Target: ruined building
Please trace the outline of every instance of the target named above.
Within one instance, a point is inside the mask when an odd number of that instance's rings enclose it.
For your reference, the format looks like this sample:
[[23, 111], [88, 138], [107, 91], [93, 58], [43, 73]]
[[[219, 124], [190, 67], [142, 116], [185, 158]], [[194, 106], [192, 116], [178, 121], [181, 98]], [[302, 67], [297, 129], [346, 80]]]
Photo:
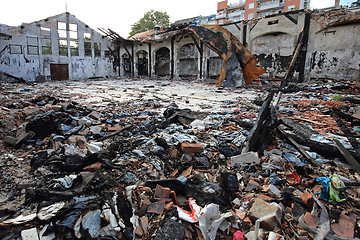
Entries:
[[36, 79], [51, 80], [75, 79], [109, 76], [113, 76], [117, 73], [113, 69], [112, 61], [110, 59], [111, 41], [103, 38], [101, 34], [94, 30], [70, 13], [63, 13], [45, 19], [16, 27], [10, 27], [2, 25], [0, 32], [0, 74], [3, 74], [2, 78], [8, 77], [17, 79], [32, 80]]
[[[292, 81], [303, 81], [315, 78], [323, 78], [352, 80], [360, 77], [360, 66], [353, 62], [360, 62], [359, 46], [360, 9], [334, 9], [330, 11], [315, 11], [311, 12], [297, 11], [287, 12], [259, 19], [247, 20], [221, 25], [236, 37], [254, 54], [266, 71], [262, 78], [276, 79], [283, 78], [298, 44], [299, 37], [303, 36], [302, 45], [299, 49], [299, 54], [296, 60], [295, 70], [291, 75]], [[173, 26], [173, 29], [157, 29], [137, 34], [131, 38], [131, 42], [120, 47], [120, 75], [137, 77], [144, 76], [153, 78], [162, 77], [173, 79], [198, 78], [217, 78], [221, 72], [222, 59], [216, 54], [205, 46], [191, 34]]]
[[[190, 79], [219, 78], [224, 60], [189, 31], [184, 31], [185, 26], [207, 23], [215, 23], [214, 16], [200, 17], [175, 22], [170, 28], [164, 29], [159, 28], [134, 35], [131, 39], [124, 39], [110, 30], [97, 32], [68, 12], [17, 27], [0, 26], [0, 73], [3, 77], [28, 80], [42, 80], [77, 79], [112, 76], [178, 79]], [[339, 8], [326, 11], [305, 11], [301, 10], [281, 13], [256, 19], [236, 21], [236, 17], [221, 26], [233, 34], [258, 60], [260, 64], [267, 72], [261, 78], [280, 79], [284, 77], [296, 50], [298, 54], [294, 70], [290, 75], [292, 81], [303, 81], [323, 78], [352, 80], [360, 77], [360, 64], [353, 64], [360, 62], [359, 46], [360, 8], [346, 9]], [[301, 46], [298, 44], [301, 36]]]

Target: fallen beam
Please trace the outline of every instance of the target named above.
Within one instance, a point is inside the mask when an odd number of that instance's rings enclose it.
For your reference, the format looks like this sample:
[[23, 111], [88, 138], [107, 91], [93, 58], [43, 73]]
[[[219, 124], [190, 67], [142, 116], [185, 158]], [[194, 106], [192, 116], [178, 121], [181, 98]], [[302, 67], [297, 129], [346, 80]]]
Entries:
[[303, 149], [292, 137], [290, 137], [279, 125], [277, 128], [280, 132], [282, 134], [288, 139], [291, 143], [301, 154], [307, 160], [313, 165], [319, 167], [317, 166], [321, 166]]
[[341, 142], [336, 139], [333, 139], [334, 142], [339, 150], [343, 156], [347, 161], [354, 169], [354, 170], [360, 174], [360, 165], [359, 163], [351, 154], [341, 143]]
[[342, 121], [336, 112], [337, 111], [333, 111], [332, 113], [332, 117], [334, 118], [341, 130], [345, 135], [354, 149], [357, 153], [359, 156], [360, 154], [360, 146], [357, 140], [352, 133], [345, 123]]

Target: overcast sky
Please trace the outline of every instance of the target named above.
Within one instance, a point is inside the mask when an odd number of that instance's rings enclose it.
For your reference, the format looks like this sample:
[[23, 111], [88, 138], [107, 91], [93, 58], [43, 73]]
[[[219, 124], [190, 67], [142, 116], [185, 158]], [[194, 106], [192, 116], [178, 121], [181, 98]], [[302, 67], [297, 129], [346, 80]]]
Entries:
[[[217, 4], [220, 0], [133, 0], [40, 0], [2, 0], [1, 5], [0, 23], [12, 26], [17, 26], [24, 22], [27, 23], [39, 20], [62, 13], [66, 11], [66, 1], [68, 11], [86, 24], [95, 29], [99, 27], [109, 28], [126, 38], [131, 29], [131, 25], [140, 19], [148, 11], [152, 9], [156, 11], [166, 11], [170, 17], [171, 22], [182, 19], [201, 15], [204, 16], [216, 13]], [[311, 0], [311, 8], [322, 8], [334, 6], [335, 0]], [[341, 0], [341, 4], [346, 4], [356, 0]], [[236, 0], [228, 0], [229, 3], [240, 2]]]

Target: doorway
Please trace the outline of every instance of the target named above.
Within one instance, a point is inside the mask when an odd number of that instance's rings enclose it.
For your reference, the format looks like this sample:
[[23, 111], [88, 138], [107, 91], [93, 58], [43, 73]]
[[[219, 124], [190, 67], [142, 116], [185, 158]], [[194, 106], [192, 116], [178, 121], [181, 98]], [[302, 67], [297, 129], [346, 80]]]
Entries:
[[50, 64], [51, 80], [67, 80], [69, 79], [69, 75], [68, 64]]
[[141, 50], [137, 52], [137, 64], [138, 76], [148, 76], [148, 54], [145, 50]]

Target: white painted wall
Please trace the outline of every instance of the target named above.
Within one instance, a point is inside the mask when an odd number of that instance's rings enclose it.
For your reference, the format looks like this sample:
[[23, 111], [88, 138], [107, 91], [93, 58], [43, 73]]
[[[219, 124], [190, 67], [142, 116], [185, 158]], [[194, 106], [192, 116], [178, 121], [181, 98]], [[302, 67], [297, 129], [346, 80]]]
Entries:
[[[0, 71], [27, 80], [33, 80], [40, 75], [45, 76], [46, 80], [51, 80], [50, 68], [50, 64], [68, 64], [69, 68], [69, 78], [73, 80], [92, 77], [115, 76], [118, 74], [113, 70], [113, 66], [110, 58], [105, 57], [105, 51], [109, 47], [113, 49], [111, 42], [106, 39], [102, 38], [101, 34], [90, 28], [84, 23], [77, 19], [75, 16], [68, 13], [63, 13], [46, 19], [16, 27], [11, 28], [5, 33], [11, 35], [13, 39], [7, 40], [0, 40]], [[63, 56], [59, 55], [57, 21], [77, 24], [78, 48], [79, 56]], [[40, 27], [49, 27], [51, 30], [51, 45], [52, 55], [42, 55]], [[29, 54], [27, 50], [27, 36], [36, 37], [38, 40], [39, 55], [35, 55]], [[83, 33], [88, 32], [92, 34], [92, 56], [85, 56], [84, 51], [84, 44]], [[22, 54], [11, 54], [9, 45], [21, 45], [22, 49]], [[101, 57], [94, 56], [94, 43], [101, 43]], [[70, 40], [67, 40], [69, 50]], [[69, 33], [66, 35], [69, 37]]]

